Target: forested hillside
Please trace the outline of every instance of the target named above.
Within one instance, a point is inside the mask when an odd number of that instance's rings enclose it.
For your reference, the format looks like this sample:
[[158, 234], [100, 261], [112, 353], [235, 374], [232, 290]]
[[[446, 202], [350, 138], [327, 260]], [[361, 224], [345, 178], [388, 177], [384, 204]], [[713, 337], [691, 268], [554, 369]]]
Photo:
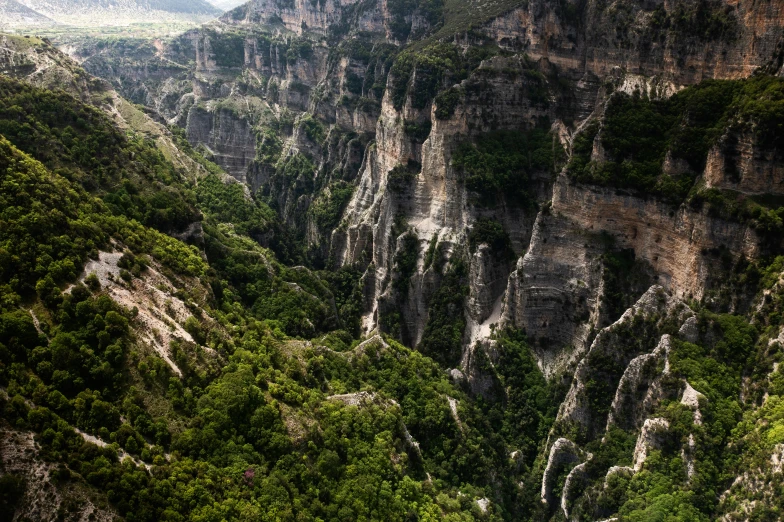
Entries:
[[[531, 385], [507, 410], [497, 403], [489, 414], [449, 380], [436, 363], [387, 338], [358, 339], [358, 276], [348, 268], [332, 273], [280, 265], [274, 253], [259, 244], [279, 226], [273, 211], [249, 197], [239, 184], [222, 181], [215, 166], [183, 147], [213, 172], [193, 182], [184, 180], [144, 136], [120, 133], [103, 113], [64, 93], [32, 87], [17, 80], [1, 78], [2, 132], [1, 334], [4, 438], [32, 430], [37, 443], [36, 457], [49, 471], [48, 478], [32, 476], [4, 451], [5, 512], [45, 516], [46, 505], [31, 513], [23, 500], [39, 493], [42, 480], [71, 497], [48, 508], [74, 517], [93, 509], [133, 520], [228, 519], [439, 518], [443, 512], [459, 517], [498, 518], [520, 496], [512, 477], [525, 473], [553, 416], [552, 392], [535, 367], [522, 339], [505, 339], [507, 357], [518, 362], [509, 377]], [[190, 339], [175, 338], [167, 348], [174, 365], [168, 366], [144, 340], [146, 327], [138, 312], [116, 302], [117, 288], [139, 292], [146, 280], [164, 277], [168, 300], [185, 303], [188, 317], [182, 323]], [[100, 252], [117, 252], [118, 277], [84, 269], [99, 265]], [[168, 235], [196, 223], [203, 227], [202, 240], [190, 246]], [[298, 246], [283, 239], [275, 244], [283, 257], [296, 258]], [[508, 443], [525, 453], [517, 461], [508, 459]], [[177, 323], [178, 315], [163, 307], [163, 321]], [[496, 508], [476, 501], [498, 495]]]

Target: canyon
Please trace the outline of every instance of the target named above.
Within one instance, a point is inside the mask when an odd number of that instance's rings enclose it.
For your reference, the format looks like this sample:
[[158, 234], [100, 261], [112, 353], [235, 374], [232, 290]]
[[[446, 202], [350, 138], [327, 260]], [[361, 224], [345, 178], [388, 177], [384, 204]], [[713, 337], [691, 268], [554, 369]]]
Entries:
[[[430, 27], [420, 11], [403, 18], [412, 25], [407, 39], [400, 40], [394, 28], [399, 13], [384, 5], [298, 3], [290, 7], [260, 0], [241, 6], [217, 21], [153, 49], [135, 49], [111, 62], [101, 50], [81, 49], [75, 53], [87, 70], [112, 81], [122, 94], [154, 109], [169, 122], [184, 125], [191, 145], [203, 147], [227, 172], [270, 200], [283, 216], [331, 266], [362, 265], [367, 305], [363, 322], [366, 334], [379, 328], [385, 308], [400, 308], [402, 338], [413, 347], [421, 341], [428, 318], [427, 303], [440, 283], [441, 275], [422, 261], [431, 241], [448, 260], [454, 255], [465, 257], [470, 275], [464, 350], [478, 337], [474, 334], [502, 303], [493, 321], [522, 328], [536, 341], [540, 365], [548, 376], [575, 362], [589, 347], [591, 329], [617, 319], [605, 315], [602, 291], [602, 258], [608, 234], [617, 249], [633, 249], [636, 261], [649, 265], [651, 279], [679, 298], [701, 299], [723, 283], [718, 260], [707, 253], [726, 247], [734, 258], [758, 259], [782, 246], [762, 239], [752, 226], [711, 215], [707, 210], [634, 192], [575, 181], [565, 172], [573, 141], [594, 122], [600, 126], [610, 97], [638, 92], [656, 101], [704, 80], [747, 78], [756, 71], [780, 72], [781, 4], [699, 4], [695, 17], [715, 16], [721, 35], [709, 24], [705, 35], [664, 29], [675, 14], [695, 9], [689, 2], [643, 7], [634, 2], [588, 3], [566, 9], [541, 1], [485, 14], [466, 33], [464, 27]], [[538, 127], [549, 132], [555, 153], [552, 167], [529, 172], [523, 181], [535, 204], [527, 209], [504, 200], [493, 206], [479, 205], [453, 160], [457, 148], [490, 131], [530, 132]], [[782, 180], [777, 151], [766, 150], [747, 134], [732, 148], [713, 146], [694, 184], [751, 195], [781, 195]], [[516, 260], [495, 260], [487, 251], [465, 252], [469, 229], [482, 217], [499, 221], [509, 236]], [[329, 194], [324, 189], [340, 181], [356, 186], [335, 227], [320, 227], [308, 209]], [[406, 296], [398, 296], [390, 286], [403, 236], [415, 235], [418, 261]], [[282, 181], [280, 167], [303, 155], [313, 164], [313, 180]], [[417, 168], [403, 190], [390, 190], [388, 177], [397, 165]], [[455, 92], [447, 117], [439, 116], [440, 100], [426, 90]], [[387, 55], [398, 52], [414, 60], [408, 71], [394, 69]], [[591, 161], [603, 162], [602, 132], [594, 132]], [[493, 49], [470, 63], [455, 63], [453, 57]], [[662, 173], [677, 175], [685, 166], [667, 158]], [[739, 182], [725, 174], [729, 155], [737, 165]], [[276, 138], [264, 133], [272, 124], [282, 130]]]
[[[754, 462], [743, 475], [714, 481], [712, 516], [741, 521], [773, 504], [772, 493], [781, 482], [781, 442], [754, 446], [759, 435], [749, 424], [778, 403], [767, 401], [779, 373], [781, 267], [774, 261], [784, 247], [784, 137], [778, 121], [784, 62], [784, 2], [699, 0], [471, 1], [252, 0], [180, 36], [106, 44], [87, 38], [61, 48], [101, 85], [91, 87], [67, 66], [73, 92], [117, 117], [121, 125], [146, 133], [199, 185], [206, 167], [184, 156], [176, 136], [223, 171], [222, 184], [242, 186], [243, 198], [268, 204], [303, 253], [292, 270], [304, 273], [354, 271], [361, 306], [357, 336], [381, 351], [392, 351], [388, 338], [435, 360], [452, 385], [480, 404], [510, 404], [518, 391], [510, 386], [505, 331], [523, 334], [538, 373], [559, 393], [557, 415], [532, 450], [517, 491], [535, 491], [536, 503], [520, 508], [530, 520], [614, 520], [623, 505], [612, 495], [659, 465], [663, 454], [676, 455], [681, 491], [688, 496], [714, 469], [699, 460], [720, 446], [712, 429], [733, 393], [744, 405], [741, 438]], [[37, 84], [49, 82], [54, 68], [6, 43], [0, 55], [2, 69]], [[365, 390], [353, 393], [338, 389], [328, 398], [355, 407], [397, 411], [404, 406]], [[278, 230], [253, 237], [283, 260]], [[287, 344], [296, 360], [309, 350], [331, 351], [315, 340]], [[715, 406], [716, 376], [726, 371], [732, 387]], [[194, 342], [183, 326], [188, 312], [178, 298], [178, 337]], [[456, 398], [446, 395], [455, 427], [465, 429]], [[307, 423], [292, 413], [286, 420], [290, 432], [305, 432]], [[744, 328], [727, 316], [741, 317], [759, 331], [752, 343]], [[341, 323], [334, 300], [322, 304], [331, 322]], [[285, 284], [302, 294], [308, 286], [289, 273]], [[194, 245], [205, 240], [194, 227], [181, 236]], [[689, 496], [678, 513], [686, 521], [696, 506]], [[477, 494], [476, 507], [483, 517], [491, 500]], [[182, 376], [162, 344], [154, 348]], [[727, 366], [716, 370], [710, 360], [720, 352]], [[407, 447], [420, 449], [403, 423]], [[752, 359], [750, 344], [757, 348], [755, 367], [742, 366]], [[117, 284], [101, 278], [101, 284], [117, 293]], [[693, 370], [699, 360], [712, 376]], [[151, 317], [153, 312], [139, 304], [136, 312]], [[99, 91], [113, 100], [96, 104]]]

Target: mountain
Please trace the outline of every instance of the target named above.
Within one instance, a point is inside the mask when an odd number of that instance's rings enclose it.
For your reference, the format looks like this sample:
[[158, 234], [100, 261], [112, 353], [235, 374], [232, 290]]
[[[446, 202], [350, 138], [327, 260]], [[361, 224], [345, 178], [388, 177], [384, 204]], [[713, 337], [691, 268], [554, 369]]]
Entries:
[[[207, 21], [219, 15], [222, 11], [204, 0], [29, 0], [15, 1], [10, 0], [0, 14], [4, 23], [10, 27], [30, 26], [42, 23], [33, 21], [39, 17], [45, 17], [62, 24], [88, 27], [122, 25], [133, 23], [158, 23], [178, 21]], [[24, 7], [27, 18], [11, 14]]]
[[[781, 414], [784, 281], [784, 30], [782, 1], [556, 2], [551, 0], [330, 2], [254, 0], [169, 41], [95, 39], [70, 50], [85, 71], [41, 42], [12, 41], [19, 50], [6, 55], [0, 127], [4, 183], [0, 272], [3, 417], [12, 464], [2, 477], [19, 516], [34, 518], [35, 462], [45, 463], [59, 492], [82, 483], [105, 513], [133, 520], [622, 520], [723, 521], [780, 519], [784, 425]], [[169, 166], [172, 157], [189, 158], [199, 172]], [[113, 114], [119, 103], [142, 119]], [[56, 56], [59, 66], [60, 74], [38, 56]], [[72, 86], [73, 101], [51, 87]]]
[[15, 0], [2, 0], [0, 3], [0, 29], [11, 28], [20, 26], [33, 27], [47, 27], [55, 24], [55, 22], [25, 5]]
[[233, 9], [245, 3], [243, 0], [211, 0], [210, 3], [216, 7], [224, 11], [228, 11]]
[[202, 14], [217, 15], [217, 11], [209, 2], [197, 0], [193, 1], [183, 0], [66, 0], [62, 1], [46, 0], [23, 0], [24, 4], [37, 11], [63, 15], [92, 10], [118, 12], [127, 11], [139, 11], [143, 12], [156, 11], [161, 11], [173, 13]]

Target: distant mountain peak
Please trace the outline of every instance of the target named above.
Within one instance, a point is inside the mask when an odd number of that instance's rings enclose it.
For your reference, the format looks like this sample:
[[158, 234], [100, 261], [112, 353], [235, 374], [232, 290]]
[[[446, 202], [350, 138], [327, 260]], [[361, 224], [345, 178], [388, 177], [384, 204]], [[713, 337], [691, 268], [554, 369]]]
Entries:
[[246, 0], [209, 0], [210, 3], [215, 6], [224, 11], [228, 11], [246, 3]]
[[184, 21], [199, 22], [207, 21], [220, 15], [222, 10], [205, 0], [0, 0], [0, 27], [25, 27], [51, 25], [55, 23], [79, 26], [103, 26], [124, 25], [132, 23], [159, 23]]
[[56, 22], [16, 0], [0, 0], [0, 28], [23, 26], [37, 27], [50, 26], [55, 24]]

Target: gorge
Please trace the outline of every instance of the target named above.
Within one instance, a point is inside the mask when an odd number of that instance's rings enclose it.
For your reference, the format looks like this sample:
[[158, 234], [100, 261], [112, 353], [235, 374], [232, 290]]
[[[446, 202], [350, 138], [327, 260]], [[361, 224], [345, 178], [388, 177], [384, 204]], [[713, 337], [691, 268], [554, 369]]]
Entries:
[[784, 427], [780, 404], [784, 251], [784, 3], [774, 0], [614, 0], [252, 0], [193, 30], [163, 38], [76, 38], [61, 47], [32, 36], [0, 35], [2, 210], [0, 240], [0, 380], [3, 417], [2, 474], [11, 520], [92, 517], [134, 520], [780, 520]]

